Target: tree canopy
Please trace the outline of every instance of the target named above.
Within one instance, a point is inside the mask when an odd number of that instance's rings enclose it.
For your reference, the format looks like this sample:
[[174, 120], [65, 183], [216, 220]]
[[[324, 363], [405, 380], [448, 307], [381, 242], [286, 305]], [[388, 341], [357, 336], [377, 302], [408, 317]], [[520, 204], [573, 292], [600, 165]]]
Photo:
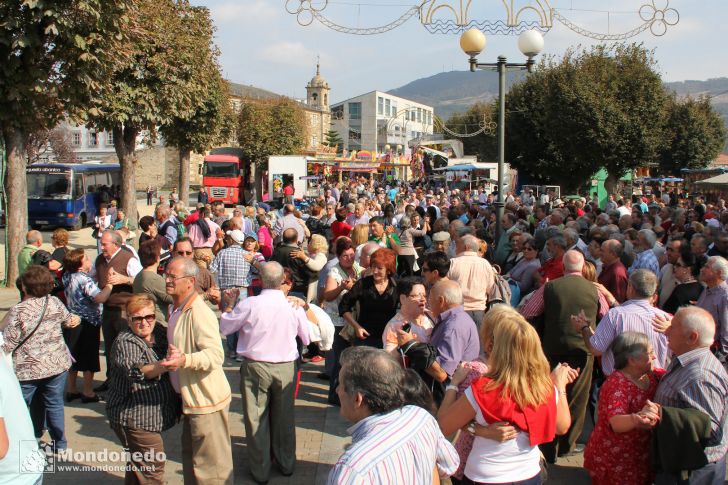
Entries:
[[304, 146], [305, 121], [303, 109], [294, 101], [287, 98], [279, 98], [271, 101], [245, 100], [242, 104], [238, 119], [238, 124], [237, 128], [239, 145], [248, 159], [263, 170], [267, 165], [268, 157], [272, 155], [288, 155], [297, 153]]
[[343, 140], [338, 132], [334, 129], [330, 129], [325, 135], [325, 139], [323, 143], [325, 146], [332, 147], [338, 147], [337, 151], [341, 152], [343, 145]]
[[568, 191], [574, 190], [602, 167], [608, 171], [609, 177], [613, 182], [630, 170], [656, 162], [663, 144], [667, 94], [656, 71], [652, 52], [638, 45], [617, 45], [613, 47], [598, 46], [587, 50], [569, 50], [559, 62], [553, 58], [542, 62], [540, 68], [512, 88], [507, 100], [506, 143], [507, 161], [516, 168], [546, 182], [559, 183]]
[[708, 97], [693, 98], [689, 97], [681, 99], [674, 95], [669, 98], [667, 105], [666, 139], [659, 160], [661, 172], [665, 174], [679, 175], [681, 168], [689, 168], [693, 169], [706, 167], [723, 149], [726, 138], [726, 129], [722, 117], [713, 108]]
[[190, 32], [195, 38], [201, 55], [194, 67], [195, 83], [198, 87], [197, 105], [192, 111], [173, 115], [158, 128], [167, 143], [179, 149], [179, 179], [178, 183], [180, 200], [187, 201], [189, 194], [190, 151], [203, 153], [216, 145], [225, 143], [231, 136], [234, 130], [235, 116], [230, 103], [227, 82], [223, 79], [218, 61], [219, 52], [213, 40], [214, 28], [207, 8], [190, 7], [188, 16], [183, 17], [183, 21], [189, 25]]
[[7, 155], [7, 175], [4, 181], [7, 198], [8, 235], [6, 284], [13, 287], [17, 276], [17, 255], [24, 243], [24, 237], [27, 226], [27, 195], [25, 147], [29, 136], [54, 127], [69, 111], [88, 106], [94, 95], [102, 89], [109, 79], [109, 74], [119, 62], [123, 62], [129, 54], [127, 46], [127, 33], [133, 30], [132, 20], [134, 16], [135, 2], [131, 0], [3, 0], [0, 5], [0, 132]]
[[[496, 114], [496, 110], [493, 103], [480, 102], [476, 102], [464, 113], [454, 113], [444, 124], [450, 131], [461, 134], [466, 134], [473, 133], [481, 129], [485, 123], [491, 122]], [[477, 155], [479, 160], [491, 160], [497, 157], [497, 140], [494, 132], [487, 130], [485, 132], [474, 136], [457, 137], [463, 142], [464, 153]]]
[[209, 89], [209, 84], [218, 81], [213, 77], [199, 76], [196, 67], [201, 60], [209, 59], [211, 30], [209, 15], [201, 15], [199, 7], [191, 7], [187, 1], [159, 0], [136, 0], [137, 7], [135, 21], [138, 27], [130, 37], [130, 46], [132, 53], [127, 62], [117, 67], [112, 74], [107, 88], [98, 93], [93, 107], [80, 113], [90, 125], [113, 132], [114, 144], [122, 169], [121, 203], [123, 207], [136, 207], [135, 166], [135, 152], [137, 137], [144, 129], [155, 135], [157, 127], [170, 123], [174, 118], [189, 119], [199, 107]]

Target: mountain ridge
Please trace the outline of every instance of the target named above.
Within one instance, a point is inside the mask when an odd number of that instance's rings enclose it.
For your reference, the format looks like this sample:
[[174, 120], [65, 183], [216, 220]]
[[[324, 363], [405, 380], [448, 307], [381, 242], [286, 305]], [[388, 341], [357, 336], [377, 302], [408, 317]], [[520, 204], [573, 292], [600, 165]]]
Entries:
[[[465, 111], [477, 101], [489, 101], [498, 96], [498, 73], [491, 71], [448, 71], [415, 80], [397, 88], [388, 91], [388, 93], [432, 106], [436, 114], [443, 119], [449, 118], [452, 114]], [[711, 102], [717, 111], [722, 115], [728, 127], [728, 76], [703, 80], [688, 80], [663, 83], [667, 88], [680, 96], [693, 95], [711, 95]], [[509, 72], [505, 83], [507, 88], [527, 74], [524, 72]]]

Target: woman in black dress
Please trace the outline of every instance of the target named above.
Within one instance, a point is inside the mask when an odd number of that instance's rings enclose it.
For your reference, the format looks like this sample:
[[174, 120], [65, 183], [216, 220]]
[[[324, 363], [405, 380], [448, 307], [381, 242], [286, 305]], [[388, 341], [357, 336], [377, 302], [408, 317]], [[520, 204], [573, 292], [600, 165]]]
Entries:
[[686, 247], [681, 253], [680, 257], [673, 265], [673, 274], [678, 284], [673, 290], [670, 296], [664, 304], [662, 309], [667, 312], [673, 314], [682, 306], [694, 304], [698, 299], [703, 290], [702, 284], [698, 281], [699, 269], [697, 258], [690, 252], [690, 248]]
[[[355, 346], [362, 345], [383, 348], [382, 334], [387, 323], [396, 313], [399, 301], [395, 282], [393, 277], [396, 273], [396, 254], [390, 249], [383, 248], [377, 250], [371, 255], [369, 268], [371, 275], [358, 280], [347, 294], [343, 296], [339, 304], [339, 313], [353, 330], [353, 334], [348, 342]], [[358, 306], [358, 314], [355, 319], [355, 313]]]

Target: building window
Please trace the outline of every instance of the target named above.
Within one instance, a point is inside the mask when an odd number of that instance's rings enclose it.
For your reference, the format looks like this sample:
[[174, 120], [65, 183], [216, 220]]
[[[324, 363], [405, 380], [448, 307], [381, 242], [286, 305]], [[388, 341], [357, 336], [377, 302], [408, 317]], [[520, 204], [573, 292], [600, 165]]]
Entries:
[[113, 132], [107, 132], [106, 135], [106, 145], [109, 146], [113, 146], [114, 142], [114, 139]]
[[383, 97], [378, 97], [377, 100], [377, 114], [379, 115], [383, 115], [384, 104], [384, 100]]
[[316, 146], [317, 148], [317, 135], [312, 135], [311, 140], [311, 147], [315, 148]]
[[386, 116], [390, 116], [391, 104], [391, 100], [389, 99], [385, 99], [385, 106], [384, 115]]
[[338, 105], [340, 106], [336, 106], [331, 109], [331, 118], [334, 120], [340, 120], [344, 118], [344, 106], [342, 105]]
[[352, 120], [357, 120], [361, 119], [361, 105], [360, 101], [355, 103], [350, 103], [348, 104], [349, 110], [349, 119]]
[[358, 131], [351, 129], [349, 131], [349, 139], [350, 141], [359, 142], [361, 141], [361, 133]]
[[96, 132], [89, 132], [89, 146], [95, 147], [98, 146], [98, 133]]
[[394, 117], [397, 115], [397, 107], [396, 103], [393, 102], [391, 108], [391, 116]]
[[410, 112], [410, 121], [415, 121], [416, 119], [416, 110], [414, 109], [413, 108]]
[[72, 142], [73, 146], [81, 146], [82, 138], [82, 136], [80, 132], [74, 131], [72, 134]]
[[417, 108], [416, 117], [416, 121], [418, 122], [422, 122], [422, 110], [421, 108]]

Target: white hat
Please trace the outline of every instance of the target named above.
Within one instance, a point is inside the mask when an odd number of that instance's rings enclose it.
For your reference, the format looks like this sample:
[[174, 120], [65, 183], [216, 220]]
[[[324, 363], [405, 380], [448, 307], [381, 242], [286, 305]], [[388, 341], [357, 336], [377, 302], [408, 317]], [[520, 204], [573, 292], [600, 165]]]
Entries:
[[245, 235], [244, 234], [241, 230], [236, 229], [234, 230], [230, 230], [225, 233], [233, 239], [233, 240], [239, 244], [243, 243], [245, 239]]

